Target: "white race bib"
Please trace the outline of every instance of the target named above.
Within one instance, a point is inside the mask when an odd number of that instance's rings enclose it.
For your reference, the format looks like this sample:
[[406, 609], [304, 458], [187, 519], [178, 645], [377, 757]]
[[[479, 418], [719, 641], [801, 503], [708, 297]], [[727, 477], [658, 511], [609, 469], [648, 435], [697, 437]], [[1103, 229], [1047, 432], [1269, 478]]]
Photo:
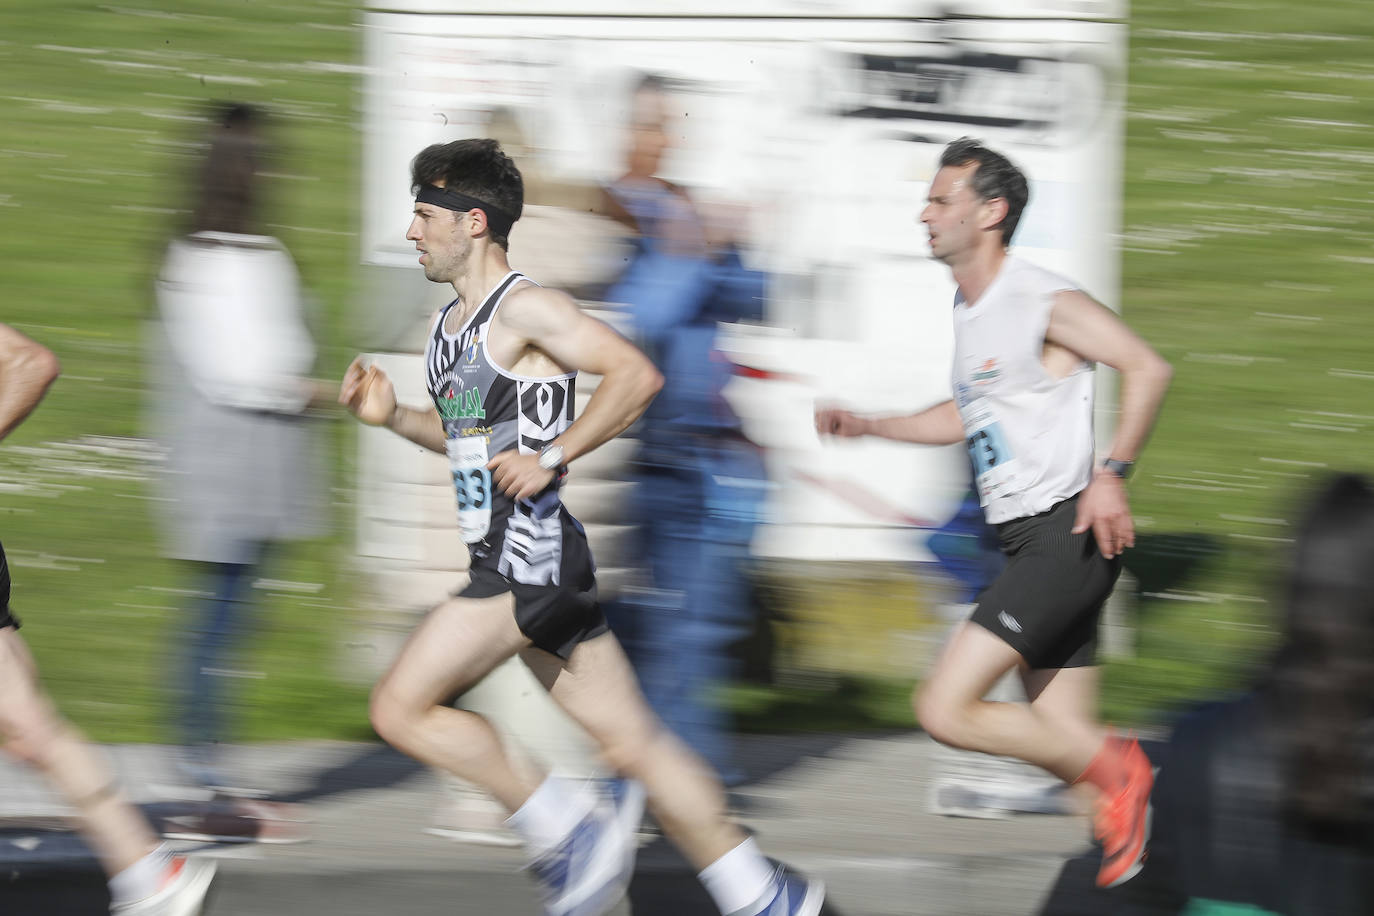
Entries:
[[1014, 484], [1018, 470], [1016, 459], [1007, 442], [1003, 428], [989, 402], [982, 397], [968, 405], [964, 413], [965, 427], [968, 432], [966, 443], [973, 465], [980, 503], [984, 506]]
[[491, 474], [486, 465], [489, 460], [486, 436], [470, 436], [447, 439], [447, 450], [457, 501], [457, 513], [461, 537], [466, 544], [481, 541], [489, 530], [491, 518], [492, 490]]

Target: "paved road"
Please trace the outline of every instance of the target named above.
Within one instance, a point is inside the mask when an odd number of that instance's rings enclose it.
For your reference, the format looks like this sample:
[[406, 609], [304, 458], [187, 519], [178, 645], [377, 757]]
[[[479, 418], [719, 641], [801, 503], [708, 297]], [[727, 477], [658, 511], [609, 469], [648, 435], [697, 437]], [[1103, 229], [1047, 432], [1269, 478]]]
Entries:
[[[1075, 816], [1022, 815], [1002, 820], [944, 818], [926, 813], [925, 803], [940, 750], [922, 735], [747, 737], [741, 751], [750, 780], [741, 791], [742, 819], [768, 854], [825, 879], [836, 913], [848, 916], [1018, 916], [1042, 913], [1067, 862], [1088, 851], [1086, 820]], [[516, 850], [456, 843], [424, 832], [445, 795], [435, 774], [380, 745], [314, 742], [231, 747], [229, 769], [284, 799], [301, 801], [313, 816], [310, 841], [291, 846], [191, 847], [193, 854], [215, 857], [222, 869], [208, 915], [257, 914], [261, 916], [457, 914], [538, 914], [538, 903]], [[0, 762], [0, 914], [99, 914], [105, 905], [102, 877], [85, 848], [71, 832], [43, 829], [36, 816], [64, 814], [62, 806], [30, 772]], [[642, 849], [633, 886], [620, 916], [690, 916], [714, 912], [686, 864], [659, 840]], [[140, 744], [107, 749], [135, 800], [146, 804], [164, 799], [172, 780], [168, 749]], [[1111, 909], [1089, 891], [1090, 867], [1074, 887], [1053, 894], [1060, 912], [1104, 913]]]

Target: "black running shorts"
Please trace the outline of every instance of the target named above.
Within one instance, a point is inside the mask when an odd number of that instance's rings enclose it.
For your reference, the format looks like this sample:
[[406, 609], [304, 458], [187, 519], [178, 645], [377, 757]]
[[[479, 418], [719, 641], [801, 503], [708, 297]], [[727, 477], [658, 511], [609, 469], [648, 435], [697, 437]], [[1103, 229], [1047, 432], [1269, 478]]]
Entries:
[[0, 629], [11, 626], [17, 628], [19, 627], [19, 621], [11, 612], [9, 606], [11, 591], [11, 578], [6, 557], [2, 545], [0, 545]]
[[470, 582], [456, 596], [468, 598], [485, 598], [510, 592], [514, 595], [516, 623], [522, 633], [529, 638], [533, 645], [566, 660], [578, 644], [607, 632], [609, 628], [598, 600], [594, 575], [589, 566], [585, 576], [557, 585], [529, 585], [513, 581], [487, 565], [474, 563], [470, 570]]
[[1074, 496], [1035, 516], [1010, 521], [996, 526], [1003, 553], [1008, 557], [1003, 572], [980, 594], [970, 619], [1017, 650], [1033, 670], [1091, 666], [1096, 663], [1097, 631], [1101, 610], [1120, 573], [1120, 557], [1110, 560], [1102, 556], [1091, 531], [1072, 535], [1078, 497]]

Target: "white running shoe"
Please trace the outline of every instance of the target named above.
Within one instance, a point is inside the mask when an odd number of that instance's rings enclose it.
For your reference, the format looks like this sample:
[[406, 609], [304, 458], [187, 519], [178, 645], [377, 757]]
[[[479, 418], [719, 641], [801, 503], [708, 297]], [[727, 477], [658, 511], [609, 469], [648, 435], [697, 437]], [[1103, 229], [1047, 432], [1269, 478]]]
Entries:
[[168, 877], [160, 890], [151, 896], [132, 902], [113, 906], [111, 910], [112, 916], [199, 916], [216, 869], [215, 863], [205, 859], [178, 856], [173, 858]]
[[623, 896], [628, 886], [629, 873], [625, 866], [626, 858], [634, 852], [610, 807], [603, 802], [590, 810], [564, 841], [531, 863], [530, 867], [537, 879], [543, 896], [547, 916], [601, 916], [615, 906]]
[[769, 889], [761, 900], [729, 916], [819, 916], [824, 905], [825, 891], [823, 883], [817, 879], [808, 879], [780, 865], [776, 870]]

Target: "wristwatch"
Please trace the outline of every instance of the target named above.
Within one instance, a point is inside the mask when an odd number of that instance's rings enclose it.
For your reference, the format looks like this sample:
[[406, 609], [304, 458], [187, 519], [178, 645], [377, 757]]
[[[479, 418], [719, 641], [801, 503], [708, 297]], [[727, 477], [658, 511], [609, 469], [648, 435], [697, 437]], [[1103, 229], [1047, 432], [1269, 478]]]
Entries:
[[561, 445], [553, 444], [548, 444], [539, 451], [538, 463], [541, 468], [552, 471], [557, 471], [561, 474], [567, 472], [564, 463], [564, 449]]
[[1114, 475], [1123, 480], [1129, 478], [1134, 466], [1134, 461], [1115, 459], [1109, 457], [1102, 463], [1102, 469], [1106, 472]]

